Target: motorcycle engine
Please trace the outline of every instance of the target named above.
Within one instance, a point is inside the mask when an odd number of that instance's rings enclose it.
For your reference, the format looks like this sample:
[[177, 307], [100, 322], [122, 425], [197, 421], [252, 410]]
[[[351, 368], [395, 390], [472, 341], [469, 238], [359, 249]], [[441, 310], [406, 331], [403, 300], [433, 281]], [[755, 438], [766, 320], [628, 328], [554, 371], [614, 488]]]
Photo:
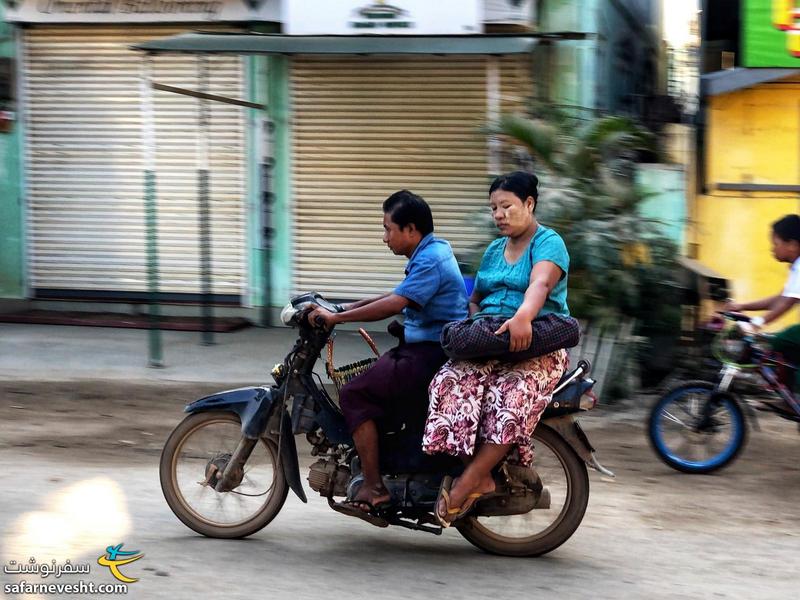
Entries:
[[351, 477], [351, 472], [349, 468], [343, 465], [337, 463], [331, 459], [320, 459], [311, 465], [308, 478], [309, 486], [323, 497], [346, 496], [348, 483]]

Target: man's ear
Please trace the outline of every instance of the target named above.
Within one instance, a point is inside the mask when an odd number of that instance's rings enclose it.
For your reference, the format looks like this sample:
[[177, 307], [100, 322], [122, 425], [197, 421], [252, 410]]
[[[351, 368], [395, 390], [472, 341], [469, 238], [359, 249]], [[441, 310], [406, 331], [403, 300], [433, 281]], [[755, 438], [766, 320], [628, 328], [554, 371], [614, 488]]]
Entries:
[[414, 232], [418, 232], [418, 230], [413, 222], [409, 222], [406, 226], [403, 227], [404, 232], [407, 227], [409, 230], [409, 234], [413, 234]]

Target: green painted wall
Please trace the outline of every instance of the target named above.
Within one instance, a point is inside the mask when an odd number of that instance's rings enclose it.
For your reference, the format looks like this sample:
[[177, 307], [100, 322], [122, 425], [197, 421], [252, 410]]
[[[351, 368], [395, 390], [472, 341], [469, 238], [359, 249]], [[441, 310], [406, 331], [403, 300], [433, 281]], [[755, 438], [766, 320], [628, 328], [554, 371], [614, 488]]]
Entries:
[[273, 231], [271, 257], [271, 306], [278, 307], [285, 305], [289, 297], [291, 288], [291, 219], [290, 215], [291, 199], [291, 118], [289, 68], [290, 58], [283, 56], [267, 56], [267, 112], [272, 125], [270, 152], [275, 165], [272, 170], [272, 189], [274, 196], [272, 208], [272, 225]]
[[660, 56], [654, 32], [658, 30], [653, 4], [650, 0], [541, 0], [538, 26], [543, 33], [577, 32], [586, 34], [586, 39], [573, 41], [563, 40], [551, 44], [549, 50], [549, 100], [584, 117], [590, 117], [594, 112], [627, 113], [639, 114], [642, 108], [635, 100], [660, 90], [658, 78]]
[[591, 116], [596, 106], [596, 88], [595, 84], [597, 67], [596, 62], [596, 40], [560, 41], [552, 50], [550, 93], [550, 101], [566, 109], [581, 113], [587, 118]]
[[[11, 133], [0, 133], [0, 298], [21, 298], [25, 297], [24, 266], [23, 202], [21, 180], [21, 129], [18, 112], [17, 119], [13, 124]], [[16, 28], [4, 22], [4, 8], [0, 2], [0, 57], [15, 57], [15, 42]], [[16, 111], [17, 106], [2, 106], [0, 109]]]
[[[250, 285], [247, 301], [250, 306], [264, 308], [261, 318], [261, 325], [273, 324], [274, 318], [270, 309], [282, 307], [286, 304], [291, 289], [290, 173], [289, 60], [286, 56], [246, 56], [248, 100], [266, 105], [266, 111], [248, 109], [247, 146], [248, 168], [248, 212], [247, 216], [248, 278]], [[264, 237], [265, 220], [262, 183], [264, 161], [271, 161], [273, 166], [269, 170], [269, 190], [272, 194], [271, 215], [272, 237]], [[252, 30], [264, 33], [280, 33], [280, 27], [275, 24], [252, 24]]]
[[540, 4], [539, 21], [539, 29], [544, 32], [583, 32], [589, 34], [586, 40], [564, 41], [553, 43], [549, 50], [550, 55], [549, 66], [550, 75], [549, 88], [549, 100], [565, 109], [589, 116], [596, 107], [597, 40], [595, 34], [597, 30], [597, 12], [598, 0], [545, 0]]
[[[265, 300], [265, 286], [264, 265], [266, 260], [262, 237], [263, 221], [262, 217], [261, 162], [263, 150], [263, 111], [255, 109], [247, 109], [247, 115], [247, 146], [246, 153], [248, 165], [247, 172], [247, 204], [246, 227], [249, 290], [245, 301], [248, 306], [263, 307]], [[248, 101], [266, 104], [266, 59], [261, 56], [247, 56], [245, 62]]]
[[591, 32], [596, 31], [594, 16], [597, 0], [544, 0], [539, 3], [538, 21], [541, 30], [550, 32], [561, 31], [582, 31]]
[[686, 180], [684, 168], [680, 166], [661, 164], [646, 164], [638, 166], [637, 181], [644, 190], [653, 195], [642, 204], [642, 216], [658, 220], [662, 223], [662, 233], [676, 243], [685, 254], [685, 231], [687, 222], [686, 189]]

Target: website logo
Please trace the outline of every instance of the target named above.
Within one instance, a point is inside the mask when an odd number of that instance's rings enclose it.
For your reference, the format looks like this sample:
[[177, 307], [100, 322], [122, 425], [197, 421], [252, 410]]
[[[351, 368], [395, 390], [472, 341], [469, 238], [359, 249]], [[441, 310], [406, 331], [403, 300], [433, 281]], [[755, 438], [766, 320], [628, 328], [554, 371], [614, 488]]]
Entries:
[[97, 559], [97, 563], [102, 566], [108, 567], [113, 576], [118, 580], [125, 583], [132, 583], [138, 581], [138, 579], [125, 576], [120, 570], [121, 566], [127, 565], [142, 558], [145, 555], [137, 551], [122, 551], [123, 544], [121, 543], [116, 546], [110, 546], [106, 548], [106, 554], [102, 555]]

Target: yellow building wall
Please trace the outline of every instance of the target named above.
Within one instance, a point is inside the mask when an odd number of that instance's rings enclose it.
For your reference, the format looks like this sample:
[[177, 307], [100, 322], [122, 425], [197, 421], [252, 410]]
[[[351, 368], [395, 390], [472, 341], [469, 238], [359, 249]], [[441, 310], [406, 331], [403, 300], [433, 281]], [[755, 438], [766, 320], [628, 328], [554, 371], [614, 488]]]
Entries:
[[[771, 223], [783, 216], [800, 211], [800, 193], [720, 191], [715, 187], [720, 183], [745, 183], [787, 185], [800, 184], [800, 82], [767, 84], [750, 89], [709, 98], [708, 125], [706, 132], [706, 195], [698, 196], [694, 205], [692, 238], [697, 245], [697, 259], [730, 280], [732, 296], [738, 301], [750, 301], [779, 293], [788, 275], [789, 264], [776, 262], [771, 253]], [[800, 322], [800, 314], [796, 308], [769, 328], [773, 330]]]
[[708, 107], [708, 124], [706, 132], [707, 184], [711, 190], [716, 183], [800, 184], [800, 82], [764, 84], [756, 87], [709, 98]]

